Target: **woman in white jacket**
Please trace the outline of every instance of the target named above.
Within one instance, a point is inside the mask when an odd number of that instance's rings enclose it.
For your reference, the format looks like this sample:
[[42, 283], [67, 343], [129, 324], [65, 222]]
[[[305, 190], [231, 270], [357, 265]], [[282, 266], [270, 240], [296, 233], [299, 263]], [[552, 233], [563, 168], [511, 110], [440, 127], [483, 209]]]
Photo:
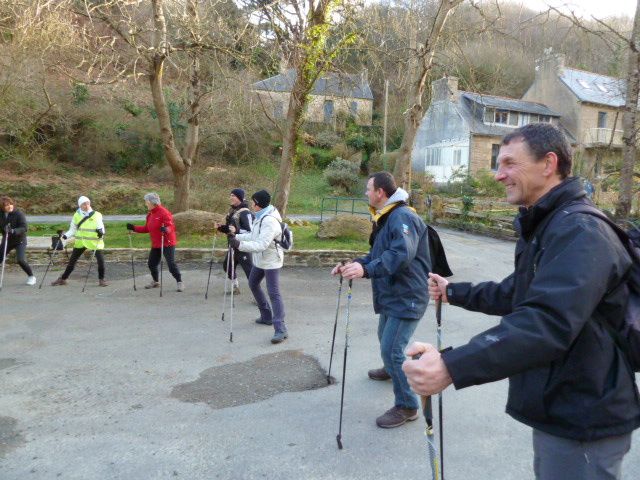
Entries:
[[[260, 311], [260, 317], [255, 322], [264, 325], [273, 325], [275, 332], [271, 340], [272, 343], [280, 343], [289, 337], [284, 321], [285, 317], [284, 306], [280, 292], [279, 283], [280, 271], [283, 265], [284, 251], [276, 242], [281, 240], [282, 232], [281, 223], [282, 219], [277, 209], [270, 204], [271, 196], [266, 190], [261, 190], [252, 195], [252, 208], [255, 213], [255, 218], [251, 232], [236, 234], [230, 241], [230, 246], [244, 252], [252, 253], [253, 266], [249, 278], [249, 285]], [[270, 305], [261, 287], [262, 278], [265, 278]], [[235, 234], [235, 229], [230, 226], [230, 232]]]

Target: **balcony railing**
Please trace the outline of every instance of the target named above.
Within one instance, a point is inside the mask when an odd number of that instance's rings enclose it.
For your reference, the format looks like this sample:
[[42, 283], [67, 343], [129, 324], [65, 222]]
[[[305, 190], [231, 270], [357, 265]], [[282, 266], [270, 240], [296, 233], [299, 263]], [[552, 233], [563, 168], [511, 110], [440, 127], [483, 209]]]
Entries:
[[623, 130], [615, 130], [608, 128], [591, 128], [586, 130], [585, 135], [585, 140], [584, 142], [587, 147], [605, 146], [610, 145], [613, 147], [622, 147], [623, 143], [622, 136], [623, 138]]

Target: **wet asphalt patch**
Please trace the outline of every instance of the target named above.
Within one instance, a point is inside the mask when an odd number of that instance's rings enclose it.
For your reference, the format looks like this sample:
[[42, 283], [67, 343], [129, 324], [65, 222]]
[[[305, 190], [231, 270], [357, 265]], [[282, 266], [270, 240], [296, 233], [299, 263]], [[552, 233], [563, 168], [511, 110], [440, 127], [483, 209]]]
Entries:
[[219, 409], [255, 403], [284, 392], [294, 392], [318, 389], [327, 386], [326, 372], [315, 358], [295, 350], [288, 350], [279, 352], [261, 355], [244, 362], [210, 368], [202, 372], [197, 380], [175, 386], [172, 391], [171, 397], [190, 403], [202, 402], [214, 409]]
[[7, 453], [24, 444], [25, 440], [22, 434], [17, 429], [17, 421], [11, 417], [0, 416], [0, 458], [4, 457]]

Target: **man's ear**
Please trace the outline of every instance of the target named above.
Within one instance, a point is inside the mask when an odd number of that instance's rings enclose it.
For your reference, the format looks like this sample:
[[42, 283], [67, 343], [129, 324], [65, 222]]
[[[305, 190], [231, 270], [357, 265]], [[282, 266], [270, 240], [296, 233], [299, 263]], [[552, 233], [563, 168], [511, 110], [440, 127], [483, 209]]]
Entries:
[[548, 152], [545, 156], [543, 161], [545, 162], [545, 167], [543, 171], [544, 176], [548, 177], [559, 174], [558, 169], [559, 165], [558, 164], [559, 160], [557, 154], [553, 152]]

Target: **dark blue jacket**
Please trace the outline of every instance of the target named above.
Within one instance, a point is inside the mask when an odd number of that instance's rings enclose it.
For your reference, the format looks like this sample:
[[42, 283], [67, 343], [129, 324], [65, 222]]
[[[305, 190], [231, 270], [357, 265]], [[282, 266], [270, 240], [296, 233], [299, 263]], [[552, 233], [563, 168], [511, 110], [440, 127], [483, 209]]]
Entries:
[[407, 320], [416, 320], [422, 318], [428, 303], [428, 274], [431, 270], [427, 227], [420, 217], [408, 206], [399, 206], [383, 217], [384, 223], [380, 226], [371, 249], [368, 255], [355, 260], [363, 265], [366, 276], [372, 279], [373, 300], [374, 312]]

